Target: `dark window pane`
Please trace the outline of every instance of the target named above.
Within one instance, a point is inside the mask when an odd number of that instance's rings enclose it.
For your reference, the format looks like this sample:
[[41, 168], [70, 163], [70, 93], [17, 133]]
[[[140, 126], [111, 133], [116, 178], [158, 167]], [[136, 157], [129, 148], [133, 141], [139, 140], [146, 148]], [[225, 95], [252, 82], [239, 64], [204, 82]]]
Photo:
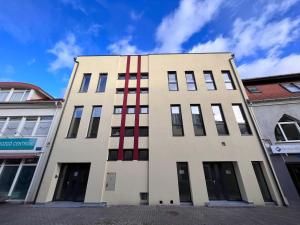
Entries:
[[249, 125], [244, 112], [242, 106], [239, 104], [234, 104], [232, 105], [234, 114], [239, 127], [240, 131], [242, 135], [251, 135], [252, 133]]
[[73, 115], [70, 126], [69, 131], [67, 137], [70, 138], [76, 138], [77, 136], [78, 131], [79, 127], [82, 114], [83, 108], [84, 107], [75, 107]]
[[217, 130], [219, 135], [227, 135], [229, 134], [222, 110], [221, 105], [212, 105], [213, 116], [214, 116], [215, 121]]
[[7, 195], [11, 187], [12, 183], [14, 179], [19, 166], [4, 166], [2, 171], [0, 175], [0, 192], [2, 196], [3, 196]]
[[34, 157], [36, 158], [28, 158], [24, 160], [24, 163], [27, 164], [37, 164], [39, 159], [39, 157]]
[[114, 109], [114, 114], [121, 114], [122, 112], [122, 106], [115, 106]]
[[191, 105], [192, 119], [194, 128], [194, 132], [196, 136], [202, 136], [206, 135], [205, 130], [205, 129], [202, 116], [200, 105]]
[[183, 136], [184, 134], [183, 130], [183, 126], [179, 125], [172, 125], [172, 130], [173, 136]]
[[139, 127], [139, 136], [142, 137], [148, 137], [149, 135], [148, 127]]
[[148, 88], [141, 88], [140, 91], [141, 94], [148, 93]]
[[284, 124], [280, 124], [280, 125], [282, 128], [286, 137], [289, 141], [296, 140], [300, 140], [300, 133], [298, 128], [296, 124], [297, 123], [288, 123]]
[[260, 93], [261, 91], [255, 86], [248, 86], [247, 88], [249, 92], [254, 93]]
[[97, 92], [105, 92], [106, 85], [107, 79], [107, 74], [100, 74], [99, 79], [97, 90]]
[[111, 136], [114, 137], [119, 137], [120, 135], [120, 127], [112, 127], [111, 132]]
[[124, 94], [124, 89], [122, 88], [117, 88], [116, 90], [116, 94]]
[[141, 73], [141, 79], [148, 79], [148, 73]]
[[275, 137], [277, 141], [285, 141], [285, 139], [279, 127], [279, 125], [276, 125], [275, 130]]
[[88, 90], [90, 80], [91, 76], [91, 74], [84, 74], [80, 90], [80, 92], [87, 92]]
[[129, 94], [135, 94], [136, 93], [136, 89], [134, 88], [129, 88], [128, 91]]
[[148, 149], [139, 149], [139, 154], [138, 159], [141, 161], [148, 161], [148, 157], [149, 159], [148, 154]]
[[91, 118], [89, 126], [88, 134], [87, 137], [92, 138], [96, 138], [97, 136], [99, 124], [100, 123], [101, 111], [102, 107], [100, 106], [94, 106], [93, 109]]
[[125, 137], [130, 137], [134, 136], [134, 128], [132, 127], [125, 127]]
[[119, 73], [118, 76], [118, 80], [125, 80], [125, 74], [123, 73]]
[[178, 105], [171, 105], [171, 114], [172, 126], [172, 130], [173, 136], [182, 136], [184, 135], [183, 128], [183, 124], [182, 119], [180, 106]]
[[110, 161], [114, 161], [118, 160], [118, 150], [109, 150], [108, 160]]
[[130, 80], [136, 80], [137, 76], [137, 74], [135, 73], [130, 73]]
[[129, 161], [133, 160], [133, 150], [124, 150], [123, 153], [124, 160], [123, 158], [124, 161]]

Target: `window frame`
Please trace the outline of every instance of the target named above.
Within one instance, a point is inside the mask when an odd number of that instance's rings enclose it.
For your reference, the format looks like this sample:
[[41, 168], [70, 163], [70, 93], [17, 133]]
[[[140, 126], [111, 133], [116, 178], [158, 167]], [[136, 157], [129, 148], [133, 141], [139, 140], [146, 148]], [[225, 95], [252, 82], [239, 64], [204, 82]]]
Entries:
[[[98, 82], [96, 90], [96, 93], [105, 93], [107, 84], [108, 77], [108, 73], [100, 73], [99, 75]], [[104, 78], [105, 77], [104, 89], [102, 90], [100, 90], [101, 86], [101, 83], [102, 79], [100, 78]]]
[[[90, 73], [84, 73], [83, 76], [81, 84], [79, 91], [79, 93], [87, 93], [89, 88], [89, 86], [91, 79], [92, 74]], [[85, 86], [87, 77], [89, 78], [88, 81], [87, 85], [86, 90], [83, 90], [83, 89]]]
[[[118, 159], [118, 149], [109, 149], [108, 152], [108, 156], [107, 161], [117, 161]], [[110, 157], [110, 152], [112, 152], [116, 153], [116, 157], [112, 159]]]
[[[223, 70], [221, 71], [223, 78], [223, 79], [226, 90], [236, 90], [236, 87], [231, 74], [229, 70]], [[232, 88], [231, 89], [227, 88], [226, 84], [231, 84]], [[226, 80], [224, 76], [226, 73], [228, 77], [229, 79], [230, 80]]]
[[[223, 110], [222, 105], [217, 103], [218, 104], [211, 104], [211, 106], [212, 112], [216, 127], [218, 135], [219, 136], [229, 136], [230, 134], [226, 120], [226, 118], [225, 118]], [[217, 106], [219, 109], [222, 120], [223, 121], [221, 121], [224, 125], [225, 134], [220, 134], [219, 130], [218, 129], [218, 122], [220, 123], [220, 121], [218, 121], [216, 119], [213, 112], [213, 106]]]
[[[175, 137], [183, 137], [184, 135], [184, 129], [182, 116], [181, 105], [179, 104], [171, 104], [170, 106], [171, 118], [172, 132], [172, 136]], [[173, 117], [172, 107], [177, 107], [179, 108], [179, 112], [181, 124], [180, 125], [176, 124], [173, 123], [172, 115]], [[182, 133], [182, 135], [174, 135], [174, 131], [173, 128], [174, 126], [181, 127]]]
[[295, 121], [291, 121], [287, 122], [278, 122], [275, 127], [276, 130], [276, 128], [277, 124], [279, 128], [281, 132], [281, 133], [285, 140], [284, 141], [276, 140], [276, 142], [284, 142], [282, 143], [291, 142], [300, 142], [300, 138], [299, 140], [288, 140], [288, 139], [285, 133], [283, 128], [282, 128], [281, 124], [295, 124], [295, 125], [298, 130], [298, 131], [300, 135], [300, 128], [299, 124]]
[[[143, 148], [139, 149], [138, 150], [138, 161], [149, 161], [149, 149]], [[147, 153], [147, 158], [145, 159], [141, 159], [140, 155], [140, 151], [141, 153], [142, 151], [146, 151]]]
[[[253, 134], [253, 133], [248, 120], [244, 109], [243, 105], [239, 103], [234, 103], [233, 105], [232, 103], [232, 108], [236, 121], [236, 122], [238, 125], [240, 132], [242, 136], [252, 136]], [[234, 106], [238, 107], [241, 114], [243, 118], [244, 122], [245, 123], [239, 123], [238, 120], [237, 115], [236, 115], [234, 110]], [[249, 133], [242, 133], [242, 128], [241, 130], [240, 124], [243, 124], [246, 128], [248, 132]]]
[[[121, 106], [114, 106], [113, 114], [117, 115], [121, 115], [122, 113], [123, 107]], [[116, 110], [119, 109], [121, 110], [120, 113], [117, 113]]]
[[[206, 89], [209, 91], [213, 91], [217, 90], [217, 86], [214, 78], [213, 72], [210, 70], [204, 70], [203, 72], [204, 80], [206, 85]], [[209, 74], [211, 79], [211, 80], [208, 81], [206, 78], [205, 74]], [[208, 84], [213, 84], [214, 89], [209, 89]]]
[[[110, 137], [120, 137], [120, 131], [121, 128], [119, 127], [111, 127], [111, 133]], [[118, 135], [113, 135], [113, 131], [114, 129], [118, 129], [118, 133], [119, 133]]]
[[[178, 81], [177, 72], [175, 71], [169, 71], [167, 72], [168, 76], [168, 90], [171, 91], [179, 91]], [[176, 84], [176, 90], [171, 90], [170, 88], [170, 84]], [[175, 76], [175, 81], [170, 81], [170, 75], [171, 75], [174, 74]]]
[[[101, 119], [102, 109], [102, 105], [94, 105], [93, 107], [92, 105], [92, 110], [89, 123], [87, 135], [87, 138], [97, 138], [99, 130], [100, 123]], [[93, 124], [92, 125], [93, 121], [94, 118], [99, 118], [98, 126], [97, 127], [96, 136], [91, 136], [92, 132], [93, 134], [92, 130], [92, 127], [91, 127]], [[100, 116], [98, 117], [93, 117], [94, 111], [96, 108], [100, 108]]]
[[[82, 106], [74, 106], [74, 108], [71, 121], [69, 125], [69, 127], [68, 132], [66, 138], [68, 139], [72, 139], [77, 138], [78, 133], [79, 129], [82, 116], [84, 108], [84, 106], [80, 105]], [[71, 136], [71, 130], [73, 119], [75, 119], [75, 115], [76, 109], [79, 109], [80, 108], [82, 109], [80, 117], [80, 121], [79, 122], [77, 132], [76, 130], [76, 134], [73, 138], [73, 136]]]
[[[141, 105], [140, 108], [140, 114], [145, 114], [149, 114], [149, 106], [147, 105]], [[147, 109], [147, 112], [145, 113], [146, 112], [142, 112], [142, 108]]]
[[[133, 161], [133, 149], [123, 149], [123, 161]], [[131, 156], [130, 159], [127, 159], [125, 158], [126, 152], [131, 152]]]
[[[286, 90], [291, 93], [300, 93], [300, 84], [299, 86], [297, 82], [287, 82], [279, 84]], [[288, 89], [289, 88], [284, 85], [291, 85], [297, 89], [299, 90], [296, 91], [292, 91]]]
[[[204, 121], [202, 112], [200, 104], [190, 104], [190, 108], [191, 112], [192, 120], [194, 131], [194, 135], [197, 136], [206, 136], [206, 131]], [[193, 118], [192, 106], [193, 107], [198, 107], [199, 114], [195, 114], [195, 115], [199, 115], [202, 125], [203, 133], [202, 135], [196, 134], [195, 127], [196, 126], [200, 126], [196, 124], [195, 123], [195, 122]]]
[[[187, 88], [188, 91], [197, 91], [197, 84], [195, 78], [194, 71], [185, 71], [185, 75]], [[188, 81], [187, 75], [191, 75], [193, 81]], [[190, 90], [192, 89], [189, 89], [189, 84], [193, 84], [194, 85], [194, 89]]]

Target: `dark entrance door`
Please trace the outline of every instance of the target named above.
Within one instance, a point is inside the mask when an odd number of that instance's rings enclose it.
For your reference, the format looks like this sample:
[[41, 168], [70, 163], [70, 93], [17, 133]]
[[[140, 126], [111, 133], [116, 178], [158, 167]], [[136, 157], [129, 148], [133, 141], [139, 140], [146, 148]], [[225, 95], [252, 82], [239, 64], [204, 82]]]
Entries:
[[209, 198], [209, 200], [220, 200], [239, 201], [241, 200], [241, 196], [232, 162], [208, 162], [203, 164], [204, 166], [204, 170], [206, 182]]
[[294, 163], [292, 164], [287, 164], [288, 169], [295, 186], [297, 190], [299, 195], [300, 195], [300, 165], [299, 163], [295, 164]]
[[67, 163], [61, 165], [61, 169], [53, 200], [56, 201], [68, 201], [83, 202], [84, 200], [89, 173], [90, 165], [89, 163]]
[[188, 163], [186, 162], [177, 162], [177, 170], [178, 178], [179, 192], [180, 202], [192, 202], [190, 188], [190, 184], [188, 167]]

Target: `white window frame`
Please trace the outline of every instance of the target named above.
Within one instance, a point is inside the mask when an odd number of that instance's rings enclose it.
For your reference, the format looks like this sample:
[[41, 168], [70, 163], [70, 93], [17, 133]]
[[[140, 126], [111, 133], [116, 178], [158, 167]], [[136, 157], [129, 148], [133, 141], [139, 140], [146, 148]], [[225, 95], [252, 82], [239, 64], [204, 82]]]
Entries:
[[276, 141], [279, 142], [300, 142], [300, 140], [288, 140], [288, 139], [285, 134], [284, 130], [281, 126], [281, 124], [295, 124], [295, 125], [299, 132], [300, 134], [300, 128], [297, 122], [293, 121], [289, 121], [291, 122], [278, 122], [277, 124], [285, 140], [286, 141]]
[[[30, 94], [31, 90], [29, 89], [12, 89], [11, 93], [7, 96], [8, 98], [8, 96], [10, 97], [5, 100], [10, 101], [11, 101], [11, 98], [13, 94], [13, 93], [18, 92], [23, 92], [23, 94], [20, 100], [18, 101], [12, 101], [13, 102], [22, 102], [27, 100]], [[28, 92], [29, 92], [26, 99], [24, 99], [24, 97], [27, 91]]]

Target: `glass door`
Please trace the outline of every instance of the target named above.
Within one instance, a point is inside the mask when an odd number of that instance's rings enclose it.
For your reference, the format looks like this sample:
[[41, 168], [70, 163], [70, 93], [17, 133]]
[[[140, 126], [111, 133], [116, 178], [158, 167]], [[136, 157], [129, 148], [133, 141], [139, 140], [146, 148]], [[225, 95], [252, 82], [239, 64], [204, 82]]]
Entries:
[[5, 161], [3, 166], [2, 171], [0, 175], [0, 195], [3, 196], [8, 196], [12, 185], [13, 185], [14, 180], [18, 170], [21, 160], [19, 159], [11, 159]]
[[192, 202], [191, 194], [190, 189], [190, 184], [188, 167], [188, 163], [186, 162], [177, 162], [177, 170], [178, 178], [179, 192], [180, 202]]

